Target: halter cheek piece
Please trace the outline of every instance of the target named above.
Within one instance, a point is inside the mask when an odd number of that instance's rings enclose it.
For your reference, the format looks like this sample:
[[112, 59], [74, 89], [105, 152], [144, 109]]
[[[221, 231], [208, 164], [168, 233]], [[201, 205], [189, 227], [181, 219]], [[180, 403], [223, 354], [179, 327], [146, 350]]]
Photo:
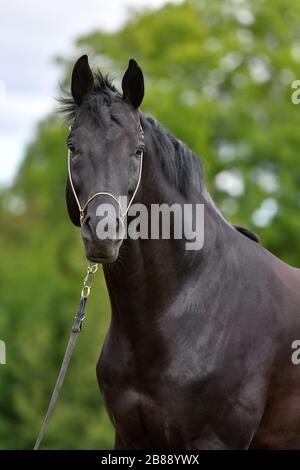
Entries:
[[[82, 207], [80, 203], [73, 184], [71, 172], [71, 152], [68, 148], [68, 171], [69, 179], [73, 194], [77, 204], [79, 210], [80, 216], [80, 224], [82, 225], [84, 217], [85, 211], [89, 203], [95, 198], [100, 195], [105, 195], [110, 197], [118, 204], [119, 208], [120, 220], [124, 220], [134, 199], [140, 185], [142, 173], [143, 153], [141, 151], [140, 158], [139, 173], [137, 185], [124, 213], [123, 213], [120, 201], [118, 197], [107, 191], [98, 192], [92, 195], [86, 202]], [[140, 134], [142, 139], [144, 139], [144, 132], [140, 123]]]

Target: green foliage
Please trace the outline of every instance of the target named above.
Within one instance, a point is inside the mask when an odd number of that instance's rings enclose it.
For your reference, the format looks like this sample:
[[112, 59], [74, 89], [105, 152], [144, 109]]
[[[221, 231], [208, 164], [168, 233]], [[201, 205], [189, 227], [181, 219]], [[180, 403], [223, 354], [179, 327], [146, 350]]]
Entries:
[[[142, 109], [156, 117], [159, 121], [200, 155], [206, 170], [208, 186], [218, 205], [232, 222], [248, 225], [258, 232], [264, 245], [282, 259], [294, 265], [300, 266], [298, 237], [300, 230], [299, 206], [300, 200], [299, 188], [300, 108], [291, 103], [291, 82], [300, 77], [300, 8], [297, 0], [234, 0], [196, 0], [177, 5], [168, 5], [159, 10], [136, 13], [120, 31], [113, 33], [95, 32], [79, 39], [76, 52], [89, 52], [92, 57], [91, 63], [100, 64], [103, 72], [111, 72], [120, 79], [130, 57], [136, 57], [146, 75], [146, 94]], [[65, 207], [66, 150], [65, 145], [67, 129], [57, 118], [49, 117], [37, 128], [36, 138], [28, 148], [14, 186], [1, 194], [0, 337], [7, 342], [7, 365], [0, 367], [0, 448], [31, 448], [46, 408], [60, 365], [77, 301], [85, 267], [78, 231], [69, 222]], [[87, 310], [87, 320], [79, 340], [67, 379], [44, 444], [45, 448], [105, 448], [113, 446], [113, 431], [105, 412], [96, 381], [95, 366], [109, 321], [109, 304], [103, 278], [99, 273]], [[68, 83], [72, 59], [66, 62], [65, 82]], [[232, 179], [236, 184], [226, 186]]]

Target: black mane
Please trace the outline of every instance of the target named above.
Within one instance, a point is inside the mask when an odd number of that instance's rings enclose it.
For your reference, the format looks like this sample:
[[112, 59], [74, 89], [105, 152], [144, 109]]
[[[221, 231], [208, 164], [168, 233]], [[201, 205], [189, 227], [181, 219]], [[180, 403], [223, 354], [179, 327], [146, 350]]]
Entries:
[[155, 153], [159, 159], [161, 164], [162, 170], [167, 179], [177, 187], [182, 194], [186, 195], [191, 185], [199, 188], [199, 192], [203, 190], [204, 184], [204, 172], [199, 158], [183, 143], [167, 131], [155, 120], [142, 114], [141, 117], [141, 121], [142, 127], [146, 127], [150, 128], [151, 135]]

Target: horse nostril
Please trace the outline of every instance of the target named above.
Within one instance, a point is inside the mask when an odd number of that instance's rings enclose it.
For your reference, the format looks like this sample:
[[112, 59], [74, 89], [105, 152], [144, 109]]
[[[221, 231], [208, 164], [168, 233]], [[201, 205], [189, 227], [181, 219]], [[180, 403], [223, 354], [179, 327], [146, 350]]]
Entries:
[[103, 216], [100, 220], [94, 220], [93, 216], [87, 214], [85, 218], [81, 229], [82, 233], [82, 236], [86, 243], [97, 243], [97, 240], [112, 240], [110, 241], [117, 240], [123, 238], [123, 227], [122, 220], [117, 216], [107, 218], [107, 216]]
[[90, 233], [92, 233], [92, 224], [91, 217], [89, 216], [87, 216], [85, 222], [85, 224]]
[[92, 234], [91, 217], [88, 215], [87, 215], [84, 220], [84, 222], [82, 226], [82, 234], [84, 238], [88, 241], [92, 238]]

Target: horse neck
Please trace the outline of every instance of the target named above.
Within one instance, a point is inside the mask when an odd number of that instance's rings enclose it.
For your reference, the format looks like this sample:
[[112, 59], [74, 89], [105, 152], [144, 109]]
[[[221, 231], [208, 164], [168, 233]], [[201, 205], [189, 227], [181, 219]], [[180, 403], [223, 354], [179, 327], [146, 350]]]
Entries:
[[133, 318], [159, 315], [170, 303], [181, 287], [195, 275], [195, 270], [204, 275], [205, 267], [209, 265], [210, 254], [219, 243], [220, 226], [224, 228], [225, 223], [221, 219], [205, 192], [191, 186], [188, 196], [183, 196], [176, 186], [168, 181], [162, 170], [162, 163], [153, 150], [153, 133], [144, 125], [146, 148], [144, 159], [141, 185], [135, 201], [144, 204], [149, 211], [152, 204], [159, 204], [166, 203], [170, 205], [174, 204], [195, 203], [204, 204], [205, 222], [205, 238], [204, 247], [198, 251], [192, 251], [186, 250], [186, 240], [140, 240], [125, 239], [121, 247], [118, 260], [111, 265], [104, 265], [104, 272], [111, 302], [113, 319], [131, 322]]

